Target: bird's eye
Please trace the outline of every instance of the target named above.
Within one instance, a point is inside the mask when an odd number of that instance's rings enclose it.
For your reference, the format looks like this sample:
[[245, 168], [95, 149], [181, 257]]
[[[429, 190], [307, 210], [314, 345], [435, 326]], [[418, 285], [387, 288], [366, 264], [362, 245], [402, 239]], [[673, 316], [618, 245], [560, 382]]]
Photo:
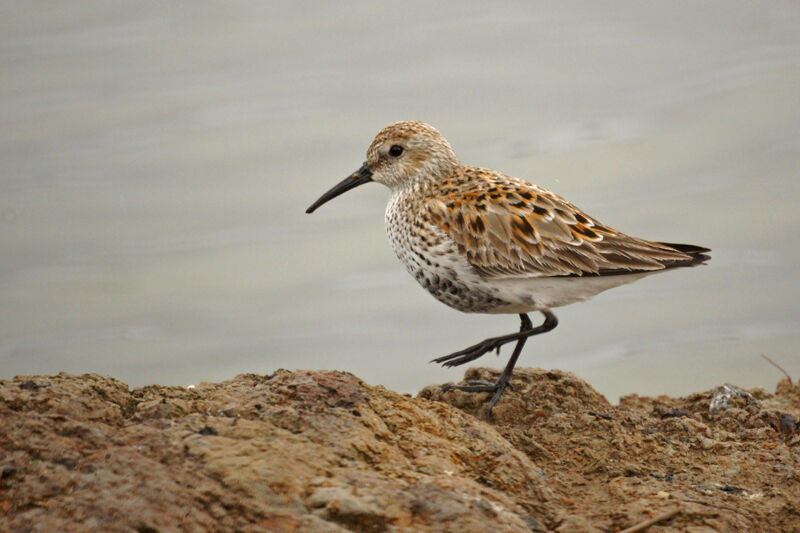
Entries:
[[403, 152], [403, 147], [399, 145], [392, 145], [389, 151], [389, 154], [394, 157], [399, 157]]

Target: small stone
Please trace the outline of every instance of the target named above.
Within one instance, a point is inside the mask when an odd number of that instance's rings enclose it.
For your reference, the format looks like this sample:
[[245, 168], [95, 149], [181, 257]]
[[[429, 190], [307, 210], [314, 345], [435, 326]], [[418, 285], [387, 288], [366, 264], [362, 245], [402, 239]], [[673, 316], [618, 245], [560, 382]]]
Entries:
[[713, 440], [705, 437], [701, 437], [699, 440], [700, 444], [703, 449], [708, 450], [712, 449], [716, 444], [717, 443]]

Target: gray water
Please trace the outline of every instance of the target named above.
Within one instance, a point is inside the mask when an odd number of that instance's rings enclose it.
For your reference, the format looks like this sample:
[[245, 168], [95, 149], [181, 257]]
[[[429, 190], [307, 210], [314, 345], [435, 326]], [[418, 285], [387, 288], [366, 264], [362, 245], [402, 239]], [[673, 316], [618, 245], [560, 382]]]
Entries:
[[[459, 379], [464, 369], [444, 370], [427, 361], [519, 326], [516, 316], [465, 315], [437, 303], [407, 275], [388, 247], [382, 224], [388, 191], [376, 183], [353, 191], [308, 216], [303, 209], [359, 165], [374, 134], [389, 121], [418, 118], [439, 128], [465, 163], [497, 169], [549, 188], [615, 228], [645, 238], [711, 246], [714, 258], [707, 266], [654, 276], [556, 311], [562, 323], [556, 330], [529, 342], [519, 364], [574, 371], [612, 399], [627, 392], [683, 394], [727, 382], [772, 389], [781, 374], [758, 356], [765, 353], [800, 378], [800, 213], [800, 4], [793, 2], [725, 2], [510, 3], [294, 3], [2, 2], [0, 13], [0, 377], [58, 371], [107, 373], [133, 384], [187, 384], [285, 368], [342, 369], [396, 390], [413, 393], [427, 384]], [[509, 350], [488, 356], [477, 364], [504, 365]]]

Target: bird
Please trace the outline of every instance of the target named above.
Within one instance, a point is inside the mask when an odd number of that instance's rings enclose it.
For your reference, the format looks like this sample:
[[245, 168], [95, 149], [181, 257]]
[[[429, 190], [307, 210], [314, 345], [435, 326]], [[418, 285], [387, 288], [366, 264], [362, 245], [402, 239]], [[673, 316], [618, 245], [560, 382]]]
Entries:
[[[492, 169], [462, 165], [447, 139], [432, 126], [420, 121], [398, 121], [381, 129], [367, 149], [366, 160], [361, 167], [319, 197], [305, 212], [311, 213], [332, 199], [364, 183], [377, 182], [389, 187], [391, 194], [385, 213], [385, 228], [393, 250], [408, 272], [438, 300], [455, 309], [466, 313], [517, 314], [521, 322], [518, 332], [491, 338], [431, 361], [450, 367], [466, 364], [509, 343], [516, 342], [511, 357], [496, 382], [471, 380], [462, 385], [447, 385], [443, 388], [492, 394], [485, 411], [488, 418], [505, 390], [511, 386], [511, 375], [528, 337], [552, 331], [559, 323], [552, 309], [590, 298], [601, 292], [665, 270], [702, 264], [710, 259], [709, 248], [694, 245], [657, 242], [630, 236], [607, 226], [563, 198], [543, 188]], [[544, 321], [535, 327], [528, 314], [534, 312], [542, 313]]]

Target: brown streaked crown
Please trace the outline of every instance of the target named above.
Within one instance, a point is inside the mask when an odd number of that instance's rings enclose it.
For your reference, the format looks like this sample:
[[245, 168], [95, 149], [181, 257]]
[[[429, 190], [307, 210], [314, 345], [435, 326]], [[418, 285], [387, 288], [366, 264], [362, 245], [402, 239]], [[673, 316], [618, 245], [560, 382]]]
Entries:
[[[425, 123], [417, 121], [402, 121], [393, 123], [383, 128], [376, 136], [367, 151], [367, 163], [373, 174], [373, 179], [394, 189], [419, 179], [434, 179], [446, 176], [456, 171], [460, 164], [450, 144], [436, 129]], [[402, 154], [395, 156], [390, 152], [394, 146], [402, 147]]]

